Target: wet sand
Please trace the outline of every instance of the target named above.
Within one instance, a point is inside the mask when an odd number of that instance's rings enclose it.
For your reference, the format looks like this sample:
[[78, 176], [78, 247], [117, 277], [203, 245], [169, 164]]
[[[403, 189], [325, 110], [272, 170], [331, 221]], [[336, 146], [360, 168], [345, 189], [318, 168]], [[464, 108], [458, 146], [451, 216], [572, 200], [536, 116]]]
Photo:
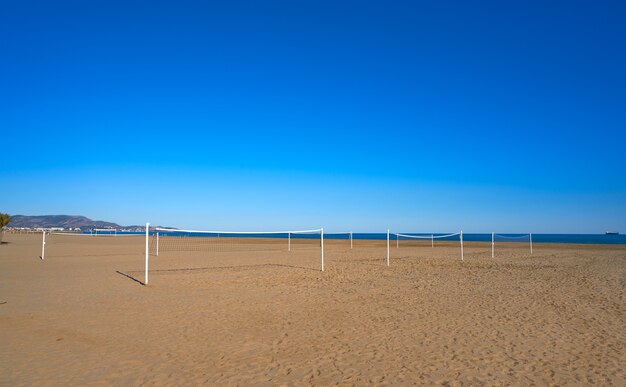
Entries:
[[386, 266], [386, 243], [355, 240], [351, 251], [347, 241], [325, 241], [325, 272], [320, 271], [319, 247], [314, 243], [294, 241], [291, 253], [273, 242], [258, 241], [239, 250], [235, 242], [224, 248], [181, 252], [164, 250], [158, 257], [150, 256], [150, 285], [142, 286], [145, 242], [142, 237], [103, 237], [49, 242], [45, 260], [41, 261], [41, 235], [6, 234], [0, 249], [0, 315], [0, 385], [160, 384], [259, 385], [432, 385], [626, 385], [626, 246], [599, 246], [536, 244], [532, 256], [524, 244], [499, 245], [493, 260], [489, 244], [466, 243], [463, 263], [456, 245], [391, 247], [391, 267]]

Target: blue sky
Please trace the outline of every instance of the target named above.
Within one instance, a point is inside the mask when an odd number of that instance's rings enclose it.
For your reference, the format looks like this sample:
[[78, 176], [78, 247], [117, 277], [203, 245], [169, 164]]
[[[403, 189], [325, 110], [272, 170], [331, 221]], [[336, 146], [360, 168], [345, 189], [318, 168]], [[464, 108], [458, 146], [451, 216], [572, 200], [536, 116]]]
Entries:
[[626, 24], [626, 4], [619, 2], [336, 2], [76, 2], [23, 2], [0, 5], [0, 122], [3, 156], [0, 166], [0, 211], [16, 214], [78, 214], [128, 225], [146, 222], [179, 227], [241, 230], [325, 227], [329, 230], [445, 232], [604, 232], [607, 228], [626, 232]]

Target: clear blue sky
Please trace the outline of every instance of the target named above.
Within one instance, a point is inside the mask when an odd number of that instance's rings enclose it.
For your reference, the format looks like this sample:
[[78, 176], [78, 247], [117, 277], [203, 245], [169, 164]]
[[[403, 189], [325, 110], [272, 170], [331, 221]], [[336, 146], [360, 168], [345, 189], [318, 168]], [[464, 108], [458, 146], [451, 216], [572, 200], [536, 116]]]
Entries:
[[626, 6], [624, 2], [499, 2], [371, 2], [313, 1], [309, 2], [235, 1], [219, 2], [34, 2], [22, 1], [0, 4], [0, 142], [3, 156], [0, 166], [0, 211], [16, 214], [77, 214], [127, 225], [145, 222], [180, 227], [244, 230], [325, 227], [329, 230], [445, 232], [462, 229], [467, 232], [603, 232], [608, 229], [626, 232]]

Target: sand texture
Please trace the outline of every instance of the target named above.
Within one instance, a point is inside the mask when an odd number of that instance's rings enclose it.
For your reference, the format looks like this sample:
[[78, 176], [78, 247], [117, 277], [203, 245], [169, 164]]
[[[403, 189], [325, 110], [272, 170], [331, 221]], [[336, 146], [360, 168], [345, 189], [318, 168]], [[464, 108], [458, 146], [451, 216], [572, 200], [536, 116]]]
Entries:
[[142, 286], [145, 240], [141, 237], [51, 238], [44, 261], [40, 259], [41, 235], [5, 234], [0, 255], [0, 385], [287, 385], [593, 385], [626, 386], [626, 247], [537, 244], [532, 256], [524, 243], [501, 246], [492, 260], [489, 244], [476, 243], [465, 245], [465, 260], [461, 263], [458, 246], [451, 244], [391, 247], [391, 267], [386, 267], [386, 243], [355, 241], [352, 251], [347, 241], [325, 241], [325, 272], [320, 271], [319, 241], [294, 241], [291, 253], [275, 241], [226, 242], [220, 247], [201, 247], [193, 251], [175, 251], [180, 246], [163, 239], [160, 257], [151, 256], [149, 286]]

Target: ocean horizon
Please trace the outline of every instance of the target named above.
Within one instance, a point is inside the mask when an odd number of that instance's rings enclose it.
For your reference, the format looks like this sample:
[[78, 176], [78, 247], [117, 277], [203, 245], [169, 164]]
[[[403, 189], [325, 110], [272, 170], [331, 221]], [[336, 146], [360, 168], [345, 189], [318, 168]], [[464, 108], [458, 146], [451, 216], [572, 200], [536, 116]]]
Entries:
[[[617, 245], [626, 244], [626, 234], [611, 235], [603, 234], [532, 234], [532, 243], [591, 244]], [[226, 234], [213, 234], [185, 233], [185, 236], [194, 237], [223, 237], [256, 238], [260, 237], [269, 238], [284, 238], [287, 234], [239, 234], [235, 232]], [[529, 242], [528, 234], [510, 233], [496, 234], [495, 243]], [[460, 240], [458, 235], [446, 238], [436, 238], [447, 234], [439, 233], [430, 233], [410, 232], [400, 234], [405, 235], [411, 235], [424, 237], [424, 241], [429, 241], [432, 234], [435, 238], [435, 241], [449, 241]], [[463, 238], [465, 242], [491, 242], [492, 233], [463, 233]], [[353, 240], [386, 240], [388, 233], [362, 233], [354, 232], [352, 235]], [[324, 233], [324, 238], [330, 240], [349, 240], [349, 233]], [[291, 234], [291, 238], [295, 239], [312, 238], [318, 238], [319, 234], [309, 233], [311, 234]], [[131, 234], [142, 235], [145, 233], [139, 232], [119, 232], [116, 234]], [[390, 233], [390, 240], [396, 241], [396, 233]], [[171, 236], [173, 233], [161, 232], [160, 236]], [[150, 235], [155, 235], [151, 230]]]

